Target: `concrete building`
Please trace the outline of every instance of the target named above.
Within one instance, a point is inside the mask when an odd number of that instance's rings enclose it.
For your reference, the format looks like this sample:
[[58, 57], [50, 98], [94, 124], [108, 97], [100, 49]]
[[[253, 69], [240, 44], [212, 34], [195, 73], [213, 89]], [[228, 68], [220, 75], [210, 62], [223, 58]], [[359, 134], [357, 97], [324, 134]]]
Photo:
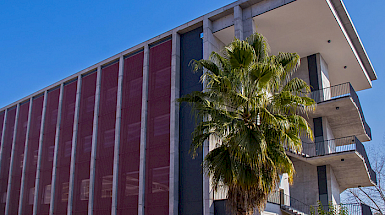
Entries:
[[218, 51], [236, 37], [242, 39], [257, 31], [267, 37], [273, 54], [279, 51], [296, 52], [302, 57], [301, 66], [296, 74], [312, 86], [312, 96], [318, 104], [317, 110], [308, 117], [314, 130], [315, 142], [304, 140], [302, 154], [289, 152], [297, 172], [293, 185], [289, 186], [287, 176], [282, 176], [279, 193], [271, 198], [263, 214], [285, 214], [297, 210], [307, 213], [310, 205], [315, 205], [319, 199], [323, 204], [340, 203], [340, 193], [347, 188], [362, 186], [373, 186], [376, 182], [376, 176], [371, 167], [362, 142], [371, 140], [370, 128], [366, 123], [356, 91], [368, 89], [377, 77], [358, 35], [341, 0], [239, 0], [126, 50], [0, 109], [0, 214], [90, 214], [146, 214], [150, 215], [179, 214], [226, 214], [224, 192], [212, 193], [208, 177], [202, 175], [201, 162], [211, 145], [206, 145], [196, 159], [192, 159], [188, 152], [194, 127], [188, 107], [175, 102], [176, 98], [197, 90], [203, 90], [199, 80], [200, 74], [192, 73], [188, 63], [193, 59], [207, 59], [212, 51]]

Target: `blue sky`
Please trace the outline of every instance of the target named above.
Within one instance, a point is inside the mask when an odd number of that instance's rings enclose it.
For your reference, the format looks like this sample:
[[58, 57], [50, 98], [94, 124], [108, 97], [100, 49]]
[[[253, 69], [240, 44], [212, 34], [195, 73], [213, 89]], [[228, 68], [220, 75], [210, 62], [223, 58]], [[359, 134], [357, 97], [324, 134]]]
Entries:
[[[11, 1], [2, 0], [0, 6], [0, 107], [3, 107], [30, 94], [113, 55], [218, 8], [233, 2], [232, 0], [211, 0], [179, 1], [171, 0], [155, 1], [151, 0], [141, 1], [91, 1], [87, 0], [79, 1], [72, 0], [62, 1]], [[373, 88], [358, 93], [366, 120], [372, 129], [373, 141], [364, 145], [368, 147], [382, 150], [385, 143], [385, 113], [384, 109], [385, 75], [384, 71], [385, 29], [384, 0], [372, 0], [363, 2], [362, 0], [345, 0], [344, 2], [375, 69], [379, 79], [373, 82]]]

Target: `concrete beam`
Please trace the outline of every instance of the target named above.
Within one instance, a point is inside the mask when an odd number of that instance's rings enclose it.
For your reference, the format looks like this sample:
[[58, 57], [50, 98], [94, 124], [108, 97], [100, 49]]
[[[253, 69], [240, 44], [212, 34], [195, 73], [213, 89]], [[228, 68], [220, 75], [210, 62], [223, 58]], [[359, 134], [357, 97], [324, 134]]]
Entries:
[[169, 186], [169, 215], [177, 215], [178, 213], [179, 191], [178, 193], [179, 183], [179, 102], [175, 101], [179, 98], [180, 88], [180, 35], [176, 32], [174, 32], [172, 38], [172, 48], [171, 71], [171, 92], [170, 115], [170, 163]]
[[122, 98], [123, 81], [124, 73], [124, 58], [122, 55], [119, 60], [118, 86], [117, 95], [116, 115], [115, 130], [115, 137], [114, 152], [113, 177], [112, 196], [112, 200], [111, 215], [116, 215], [117, 213], [118, 193], [118, 189], [119, 167], [119, 162], [120, 140], [121, 120]]
[[92, 145], [91, 153], [90, 170], [90, 175], [89, 192], [88, 213], [88, 215], [93, 215], [94, 197], [95, 175], [96, 160], [98, 131], [98, 123], [99, 109], [100, 99], [101, 77], [101, 67], [100, 65], [97, 69], [97, 76], [96, 85], [95, 100], [94, 113], [93, 124]]
[[79, 75], [77, 81], [77, 88], [75, 104], [74, 120], [73, 129], [72, 143], [71, 156], [70, 170], [69, 183], [69, 193], [68, 200], [67, 215], [72, 215], [73, 202], [74, 196], [74, 190], [75, 182], [74, 184], [75, 177], [76, 151], [77, 145], [78, 125], [79, 117], [80, 105], [81, 93], [82, 75]]
[[20, 104], [21, 103], [17, 104], [16, 115], [14, 125], [13, 137], [12, 142], [11, 154], [8, 178], [7, 192], [5, 210], [5, 215], [8, 215], [9, 213], [9, 209], [11, 202], [11, 193], [12, 181], [13, 165], [15, 153], [15, 149], [17, 130], [18, 123], [20, 108]]
[[142, 96], [141, 124], [140, 147], [140, 155], [139, 178], [139, 184], [138, 215], [145, 215], [145, 210], [144, 206], [145, 204], [145, 183], [146, 153], [147, 129], [147, 107], [148, 103], [149, 67], [149, 48], [148, 44], [144, 46], [143, 72]]
[[242, 8], [238, 5], [234, 7], [234, 33], [236, 38], [242, 40], [243, 38], [243, 12]]
[[33, 98], [31, 97], [29, 101], [29, 106], [28, 119], [27, 126], [25, 143], [24, 152], [23, 162], [22, 173], [20, 190], [19, 203], [18, 211], [18, 215], [22, 215], [23, 213], [23, 204], [25, 188], [25, 177], [27, 165], [28, 158], [29, 142], [29, 136], [31, 125], [31, 118], [32, 112]]
[[52, 175], [51, 182], [51, 192], [50, 205], [49, 214], [52, 215], [54, 214], [55, 196], [56, 186], [57, 166], [58, 154], [59, 146], [60, 128], [61, 122], [62, 108], [64, 89], [64, 83], [62, 83], [60, 87], [60, 91], [58, 109], [57, 121], [56, 125], [55, 140], [54, 152], [53, 163]]

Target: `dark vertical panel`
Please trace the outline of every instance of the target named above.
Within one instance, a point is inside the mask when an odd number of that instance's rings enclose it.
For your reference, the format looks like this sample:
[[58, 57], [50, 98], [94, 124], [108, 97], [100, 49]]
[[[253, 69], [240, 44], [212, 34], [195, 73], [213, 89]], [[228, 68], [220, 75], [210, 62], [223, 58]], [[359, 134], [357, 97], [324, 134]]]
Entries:
[[122, 105], [120, 147], [120, 154], [119, 158], [120, 160], [118, 182], [118, 214], [122, 215], [129, 214], [137, 214], [138, 210], [139, 178], [140, 148], [141, 113], [142, 91], [143, 58], [144, 56], [143, 52], [141, 52], [129, 57], [124, 60], [124, 67], [122, 93]]
[[13, 137], [15, 119], [16, 111], [16, 107], [14, 107], [8, 110], [8, 112], [6, 126], [4, 135], [3, 152], [1, 165], [0, 178], [0, 214], [4, 214], [5, 212], [5, 205], [8, 180], [11, 152]]
[[19, 117], [18, 119], [17, 130], [17, 134], [15, 142], [14, 159], [13, 163], [12, 178], [11, 177], [12, 183], [11, 190], [10, 203], [9, 214], [17, 214], [18, 210], [20, 191], [21, 181], [21, 177], [23, 164], [24, 154], [24, 150], [28, 120], [29, 102], [27, 102], [20, 105]]
[[39, 188], [38, 207], [37, 214], [42, 215], [49, 214], [50, 201], [51, 195], [51, 186], [52, 172], [54, 151], [55, 141], [56, 128], [58, 112], [58, 106], [59, 100], [60, 88], [58, 88], [48, 92], [47, 97], [47, 103], [45, 121], [44, 127], [44, 131], [41, 160], [41, 170], [39, 184]]
[[317, 166], [318, 183], [319, 199], [325, 209], [328, 209], [328, 203], [329, 205], [328, 198], [327, 183], [327, 179], [326, 166]]
[[319, 90], [319, 83], [318, 76], [316, 54], [314, 54], [307, 57], [308, 63], [309, 78], [311, 87], [311, 90], [314, 91]]
[[96, 160], [94, 202], [94, 215], [103, 215], [111, 212], [112, 195], [113, 167], [113, 160], [116, 114], [116, 107], [117, 95], [118, 79], [119, 63], [117, 62], [102, 68], [101, 78], [100, 101], [100, 106], [98, 122], [98, 130], [97, 151]]
[[145, 207], [145, 214], [149, 215], [154, 214], [160, 215], [169, 213], [169, 179], [170, 145], [170, 108], [171, 88], [171, 58], [172, 42], [169, 40], [150, 48], [149, 61], [149, 81], [148, 104], [147, 140], [146, 157], [146, 166]]
[[325, 149], [323, 143], [324, 140], [323, 135], [322, 118], [323, 117], [318, 117], [320, 118], [313, 118], [314, 132], [315, 142], [317, 142], [318, 143], [316, 149], [316, 154], [319, 155], [325, 154]]
[[33, 206], [33, 201], [35, 182], [37, 162], [38, 151], [41, 122], [44, 97], [43, 95], [33, 99], [30, 129], [28, 139], [29, 142], [27, 154], [27, 161], [28, 165], [26, 167], [26, 174], [24, 186], [23, 205], [22, 210], [24, 214], [32, 214]]
[[[201, 164], [203, 160], [202, 152], [198, 153], [198, 156], [193, 159], [189, 153], [189, 149], [191, 144], [191, 134], [195, 128], [194, 118], [191, 114], [191, 108], [186, 104], [181, 104], [180, 109], [179, 131], [180, 135], [179, 146], [179, 214], [186, 215], [191, 214], [203, 214], [203, 180]], [[202, 91], [203, 88], [201, 83], [199, 82], [202, 72], [193, 73], [190, 63], [193, 59], [198, 60], [203, 59], [203, 44], [200, 35], [203, 30], [201, 27], [187, 33], [181, 35], [180, 42], [181, 53], [180, 84], [180, 96], [183, 96], [194, 91]]]
[[58, 157], [57, 168], [55, 197], [55, 201], [54, 213], [59, 215], [65, 215], [67, 211], [69, 186], [69, 177], [70, 165], [72, 142], [73, 125], [75, 109], [75, 105], [77, 86], [77, 81], [75, 81], [65, 85], [63, 91], [63, 96], [61, 118], [60, 135], [59, 140]]
[[227, 201], [228, 200], [215, 200], [214, 203], [214, 215], [230, 215], [230, 213], [227, 209], [226, 207]]
[[77, 145], [76, 151], [75, 170], [75, 175], [73, 209], [73, 215], [87, 214], [88, 208], [88, 197], [90, 166], [91, 146], [93, 125], [94, 105], [95, 101], [96, 81], [96, 72], [83, 77], [82, 78], [80, 102], [79, 113]]

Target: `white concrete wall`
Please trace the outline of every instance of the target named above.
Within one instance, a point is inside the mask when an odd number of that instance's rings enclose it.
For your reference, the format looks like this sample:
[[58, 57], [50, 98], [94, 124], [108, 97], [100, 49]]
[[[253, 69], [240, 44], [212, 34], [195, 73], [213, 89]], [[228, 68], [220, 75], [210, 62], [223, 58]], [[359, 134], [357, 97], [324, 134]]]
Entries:
[[[335, 151], [336, 146], [333, 140], [335, 139], [331, 128], [326, 117], [322, 117], [323, 135], [325, 142], [325, 152], [330, 153], [336, 152]], [[330, 141], [327, 141], [325, 140], [329, 140]]]
[[307, 57], [302, 57], [300, 60], [300, 66], [297, 70], [293, 75], [293, 78], [299, 78], [303, 80], [309, 85], [310, 85], [309, 74], [308, 68], [308, 64]]
[[318, 200], [318, 184], [317, 167], [302, 161], [293, 158], [292, 161], [294, 165], [296, 172], [293, 183], [290, 187], [290, 196], [303, 202], [309, 205], [315, 205]]
[[328, 195], [328, 200], [334, 204], [339, 204], [340, 202], [340, 194], [341, 192], [340, 187], [338, 183], [334, 174], [333, 170], [330, 165], [327, 165], [327, 177]]

